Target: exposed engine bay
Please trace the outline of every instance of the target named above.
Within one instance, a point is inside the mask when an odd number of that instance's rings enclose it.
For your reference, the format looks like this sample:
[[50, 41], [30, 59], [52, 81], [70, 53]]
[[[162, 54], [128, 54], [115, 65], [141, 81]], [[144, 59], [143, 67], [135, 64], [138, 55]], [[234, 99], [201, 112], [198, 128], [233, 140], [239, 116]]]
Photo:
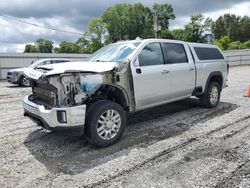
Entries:
[[108, 74], [102, 74], [80, 73], [67, 73], [65, 74], [57, 75], [46, 78], [42, 78], [36, 81], [33, 81], [32, 85], [33, 95], [30, 96], [30, 99], [47, 107], [52, 107], [56, 106], [63, 107], [78, 105], [83, 104], [86, 99], [98, 89], [101, 87], [104, 82], [110, 81]]

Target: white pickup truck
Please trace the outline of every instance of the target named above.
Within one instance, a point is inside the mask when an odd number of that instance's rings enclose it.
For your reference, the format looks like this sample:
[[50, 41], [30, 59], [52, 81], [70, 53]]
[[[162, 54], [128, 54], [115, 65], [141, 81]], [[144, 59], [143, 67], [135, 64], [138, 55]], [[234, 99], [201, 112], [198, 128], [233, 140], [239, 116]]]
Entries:
[[126, 126], [126, 114], [132, 112], [194, 96], [200, 98], [201, 104], [209, 108], [218, 106], [222, 89], [226, 86], [226, 82], [228, 71], [228, 65], [220, 50], [216, 46], [171, 40], [159, 39], [148, 39], [144, 40], [136, 40], [120, 42], [106, 46], [95, 53], [85, 62], [73, 62], [60, 64], [46, 65], [24, 73], [30, 78], [32, 86], [32, 94], [23, 99], [24, 115], [35, 121], [38, 125], [50, 130], [65, 129], [75, 129], [85, 136], [91, 143], [100, 146], [108, 146], [116, 142], [122, 135]]

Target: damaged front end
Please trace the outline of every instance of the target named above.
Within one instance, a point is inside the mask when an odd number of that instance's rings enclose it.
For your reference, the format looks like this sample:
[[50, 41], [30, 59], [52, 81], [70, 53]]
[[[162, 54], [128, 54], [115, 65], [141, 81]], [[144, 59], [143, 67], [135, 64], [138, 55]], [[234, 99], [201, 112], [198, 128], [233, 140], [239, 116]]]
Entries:
[[48, 77], [43, 77], [38, 80], [32, 82], [32, 88], [33, 94], [29, 96], [29, 99], [37, 104], [43, 105], [48, 109], [56, 107], [69, 107], [81, 105], [85, 104], [87, 99], [98, 89], [103, 85], [106, 75], [99, 74], [93, 73], [63, 73], [65, 74], [56, 75]]
[[81, 128], [82, 134], [84, 129], [82, 127], [84, 126], [85, 122], [86, 111], [87, 105], [98, 90], [102, 87], [104, 83], [112, 82], [112, 74], [108, 72], [103, 73], [85, 72], [82, 71], [78, 72], [66, 72], [54, 75], [47, 76], [44, 74], [37, 79], [31, 79], [32, 89], [32, 94], [24, 98], [23, 103], [24, 111], [24, 115], [27, 116], [34, 121], [39, 125], [47, 129], [79, 128]]
[[23, 101], [24, 115], [29, 117], [39, 125], [47, 129], [57, 129], [73, 127], [79, 128], [80, 126], [82, 132], [85, 123], [86, 113], [87, 106], [88, 106], [98, 100], [110, 100], [118, 103], [126, 109], [129, 105], [128, 100], [127, 91], [131, 90], [128, 77], [129, 73], [126, 66], [118, 70], [117, 66], [114, 66], [108, 70], [95, 72], [93, 71], [75, 70], [65, 70], [51, 74], [52, 71], [45, 67], [25, 73], [31, 80], [32, 90], [32, 94], [25, 97]]

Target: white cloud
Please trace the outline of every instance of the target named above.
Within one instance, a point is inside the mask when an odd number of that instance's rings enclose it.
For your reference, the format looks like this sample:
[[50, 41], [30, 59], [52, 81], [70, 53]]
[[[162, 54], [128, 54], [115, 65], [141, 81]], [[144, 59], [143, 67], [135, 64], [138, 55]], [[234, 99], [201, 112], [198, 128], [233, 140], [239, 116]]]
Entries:
[[[80, 36], [75, 35], [71, 35], [42, 28], [17, 22], [13, 20], [7, 20], [0, 17], [0, 26], [1, 30], [0, 41], [0, 52], [24, 52], [25, 44], [29, 43], [33, 43], [35, 41], [39, 38], [43, 38], [54, 41], [56, 47], [60, 41], [64, 40], [68, 41], [72, 41], [77, 40]], [[22, 20], [27, 22], [36, 24], [38, 25], [50, 27], [63, 30], [73, 32], [80, 33], [82, 32], [70, 26], [64, 18], [59, 18], [55, 17], [53, 18], [37, 19], [33, 18], [23, 19]]]
[[237, 4], [232, 7], [228, 9], [216, 11], [214, 12], [210, 12], [204, 13], [205, 18], [206, 17], [209, 17], [213, 19], [214, 20], [215, 20], [220, 16], [226, 14], [233, 14], [241, 16], [250, 16], [250, 3], [248, 2], [242, 2], [244, 3]]
[[[214, 20], [218, 19], [221, 15], [228, 14], [233, 14], [241, 16], [250, 16], [250, 3], [248, 2], [244, 2], [235, 5], [230, 8], [222, 10], [206, 12], [201, 12], [205, 17], [209, 17], [213, 20]], [[171, 21], [170, 22], [170, 30], [177, 29], [185, 27], [183, 26], [190, 22], [190, 16], [188, 17], [184, 17], [178, 18], [178, 16], [175, 20]]]
[[190, 22], [190, 17], [182, 17], [178, 18], [178, 16], [175, 20], [171, 21], [170, 22], [170, 30], [172, 30], [182, 28], [184, 27], [184, 25]]
[[25, 48], [25, 44], [12, 44], [4, 43], [0, 43], [0, 52], [14, 52], [21, 53], [23, 52]]
[[[9, 0], [2, 0], [0, 4], [0, 11], [2, 15], [8, 15], [22, 20], [40, 25], [46, 26], [79, 33], [83, 33], [87, 28], [88, 21], [94, 17], [100, 16], [105, 9], [115, 3], [131, 3], [140, 2], [147, 6], [152, 6], [153, 3], [167, 3], [172, 4], [176, 15], [176, 19], [170, 22], [170, 29], [174, 29], [181, 28], [190, 21], [190, 16], [199, 13], [203, 13], [206, 17], [210, 17], [215, 20], [221, 15], [226, 13], [230, 13], [243, 16], [246, 15], [250, 16], [250, 2], [246, 0], [219, 0], [215, 1], [203, 0], [190, 0], [186, 1], [180, 0], [157, 0], [153, 1], [137, 0], [107, 0], [103, 1], [97, 0], [88, 1], [80, 0], [74, 0], [70, 1], [64, 0], [42, 0], [37, 7], [37, 0], [29, 0], [25, 1], [21, 0], [11, 0], [11, 4]], [[78, 40], [79, 36], [62, 33], [40, 28], [10, 20], [4, 19], [0, 17], [0, 26], [1, 30], [0, 41], [0, 51], [23, 52], [26, 43], [32, 43], [39, 38], [44, 38], [53, 41], [56, 46], [63, 40], [70, 41]]]

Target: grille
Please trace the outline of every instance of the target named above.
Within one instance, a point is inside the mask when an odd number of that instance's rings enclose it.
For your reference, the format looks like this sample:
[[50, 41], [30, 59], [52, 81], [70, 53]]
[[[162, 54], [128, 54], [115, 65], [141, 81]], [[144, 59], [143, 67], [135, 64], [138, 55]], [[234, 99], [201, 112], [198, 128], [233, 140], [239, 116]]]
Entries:
[[33, 94], [32, 99], [35, 103], [44, 105], [46, 107], [54, 107], [56, 104], [57, 90], [53, 85], [46, 83], [37, 83], [37, 82], [33, 84]]

